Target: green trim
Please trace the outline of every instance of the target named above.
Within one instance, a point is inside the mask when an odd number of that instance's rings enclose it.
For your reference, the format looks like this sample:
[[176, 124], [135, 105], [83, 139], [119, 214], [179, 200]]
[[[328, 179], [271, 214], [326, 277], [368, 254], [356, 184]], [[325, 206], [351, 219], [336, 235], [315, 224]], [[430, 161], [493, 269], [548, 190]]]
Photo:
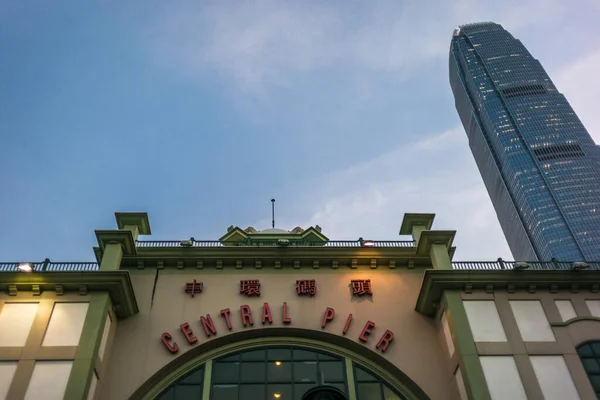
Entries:
[[579, 321], [593, 321], [600, 322], [600, 317], [588, 316], [580, 316], [582, 317], [578, 317], [572, 318], [564, 322], [551, 322], [550, 325], [553, 326], [567, 326], [571, 324], [575, 323]]
[[202, 399], [205, 400], [210, 400], [211, 385], [212, 373], [212, 360], [207, 360], [205, 363], [204, 369], [203, 386], [203, 390]]
[[15, 285], [18, 291], [32, 291], [33, 285], [39, 285], [40, 291], [56, 291], [56, 286], [62, 286], [63, 292], [79, 292], [82, 287], [87, 291], [96, 292], [107, 292], [115, 308], [116, 315], [120, 318], [127, 318], [139, 312], [129, 271], [46, 271], [32, 273], [12, 272], [0, 273], [0, 290], [7, 291], [10, 285]]
[[487, 286], [492, 285], [494, 290], [506, 290], [510, 283], [512, 290], [527, 290], [530, 285], [534, 284], [537, 290], [549, 290], [551, 286], [555, 290], [569, 290], [573, 285], [577, 285], [580, 290], [595, 289], [600, 281], [600, 270], [587, 270], [583, 271], [565, 270], [426, 270], [424, 275], [415, 309], [422, 314], [429, 316], [434, 316], [441, 298], [445, 291], [454, 290], [462, 291], [468, 286], [473, 290], [485, 290]]
[[[183, 354], [165, 366], [147, 381], [131, 396], [129, 400], [136, 400], [140, 399], [149, 400], [154, 399], [186, 373], [206, 362], [233, 352], [273, 345], [305, 347], [317, 351], [323, 351], [338, 355], [365, 367], [373, 373], [380, 376], [387, 384], [402, 395], [408, 400], [429, 400], [429, 398], [417, 384], [390, 362], [378, 354], [363, 346], [348, 339], [339, 337], [332, 339], [333, 335], [322, 332], [295, 328], [270, 328], [256, 331], [244, 331], [216, 339], [202, 344]], [[339, 344], [332, 344], [333, 339]]]
[[[423, 226], [426, 230], [430, 230], [432, 226], [433, 222], [435, 218], [435, 214], [411, 213], [406, 213], [403, 218], [400, 229], [399, 234], [402, 235], [411, 235], [413, 232], [413, 227], [418, 226]], [[416, 241], [418, 238], [415, 238]]]
[[76, 351], [65, 394], [65, 399], [86, 399], [90, 385], [102, 337], [104, 324], [106, 320], [111, 303], [107, 293], [93, 293], [85, 320], [79, 344]]
[[475, 344], [474, 338], [469, 324], [464, 306], [460, 293], [452, 292], [446, 292], [444, 295], [444, 301], [450, 314], [446, 316], [450, 326], [455, 346], [455, 350], [458, 356], [460, 369], [469, 399], [474, 400], [487, 400], [491, 398], [487, 385]]
[[128, 230], [96, 230], [95, 233], [100, 249], [103, 251], [105, 250], [107, 245], [117, 243], [121, 245], [123, 249], [124, 254], [131, 255], [136, 254], [136, 247], [132, 232]]
[[437, 244], [443, 244], [447, 251], [451, 247], [457, 231], [434, 231], [428, 230], [421, 233], [418, 244], [416, 253], [419, 255], [429, 255], [432, 245]]
[[347, 382], [348, 387], [349, 399], [347, 400], [357, 400], [356, 391], [356, 384], [354, 374], [353, 361], [349, 358], [345, 358], [345, 366]]
[[115, 218], [117, 223], [118, 229], [125, 229], [125, 225], [130, 225], [137, 226], [139, 231], [139, 235], [151, 235], [151, 230], [148, 215], [146, 212], [115, 212]]

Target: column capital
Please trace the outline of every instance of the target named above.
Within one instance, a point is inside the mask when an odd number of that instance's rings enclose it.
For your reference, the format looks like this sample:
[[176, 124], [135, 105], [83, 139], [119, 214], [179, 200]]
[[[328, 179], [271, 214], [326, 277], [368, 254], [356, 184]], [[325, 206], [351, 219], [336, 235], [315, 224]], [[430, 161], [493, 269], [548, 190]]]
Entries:
[[422, 232], [430, 230], [432, 225], [436, 214], [405, 213], [404, 217], [401, 225], [399, 235], [412, 235], [414, 241], [416, 246], [418, 245]]
[[151, 235], [151, 230], [148, 215], [146, 212], [115, 212], [115, 217], [117, 224], [119, 230], [125, 229], [129, 226], [136, 226], [140, 235]]

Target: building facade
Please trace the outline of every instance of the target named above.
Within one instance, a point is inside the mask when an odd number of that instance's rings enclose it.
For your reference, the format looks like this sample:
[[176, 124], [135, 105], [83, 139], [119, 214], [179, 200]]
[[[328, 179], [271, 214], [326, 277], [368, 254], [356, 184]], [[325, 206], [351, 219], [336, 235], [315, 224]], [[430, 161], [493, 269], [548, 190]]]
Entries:
[[137, 237], [152, 233], [146, 213], [116, 213], [117, 230], [96, 230], [95, 263], [0, 263], [0, 399], [67, 399], [110, 400], [131, 399], [300, 400], [305, 392], [321, 385], [336, 388], [350, 400], [449, 399], [595, 399], [600, 393], [600, 264], [576, 263], [459, 262], [453, 261], [455, 232], [432, 230], [434, 214], [406, 214], [399, 232], [410, 240], [378, 241], [337, 241], [327, 238], [320, 227], [260, 230], [230, 227], [220, 240], [147, 241]]
[[595, 143], [563, 95], [559, 92], [538, 60], [533, 57], [523, 44], [498, 24], [486, 22], [461, 26], [453, 34], [450, 50], [450, 81], [458, 113], [467, 134], [472, 152], [513, 255], [516, 259], [549, 261], [553, 258], [567, 261], [600, 260], [600, 148]]

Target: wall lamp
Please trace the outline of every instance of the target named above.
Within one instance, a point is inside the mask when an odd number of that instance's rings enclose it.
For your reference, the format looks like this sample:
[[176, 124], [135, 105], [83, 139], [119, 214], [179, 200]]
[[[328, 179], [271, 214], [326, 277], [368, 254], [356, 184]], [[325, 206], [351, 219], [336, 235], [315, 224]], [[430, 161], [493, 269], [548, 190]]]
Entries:
[[361, 247], [373, 247], [375, 246], [375, 242], [371, 240], [364, 240], [362, 237], [358, 240]]
[[34, 268], [33, 264], [31, 263], [20, 263], [17, 268], [22, 272], [24, 272], [28, 273], [33, 272]]

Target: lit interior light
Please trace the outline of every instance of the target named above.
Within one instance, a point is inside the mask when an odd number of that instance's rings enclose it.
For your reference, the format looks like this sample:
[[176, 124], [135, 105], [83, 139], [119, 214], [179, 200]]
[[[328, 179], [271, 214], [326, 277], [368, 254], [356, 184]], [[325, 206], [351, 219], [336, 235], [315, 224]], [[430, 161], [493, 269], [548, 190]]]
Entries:
[[18, 269], [23, 272], [31, 272], [33, 271], [33, 267], [32, 264], [28, 263], [22, 263], [18, 265]]
[[275, 365], [278, 366], [279, 366], [283, 363], [280, 361], [275, 361]]
[[281, 394], [279, 393], [275, 393], [273, 394], [274, 398], [280, 398], [281, 396]]
[[371, 247], [375, 246], [375, 242], [370, 240], [366, 240], [363, 242], [363, 246], [367, 247]]

